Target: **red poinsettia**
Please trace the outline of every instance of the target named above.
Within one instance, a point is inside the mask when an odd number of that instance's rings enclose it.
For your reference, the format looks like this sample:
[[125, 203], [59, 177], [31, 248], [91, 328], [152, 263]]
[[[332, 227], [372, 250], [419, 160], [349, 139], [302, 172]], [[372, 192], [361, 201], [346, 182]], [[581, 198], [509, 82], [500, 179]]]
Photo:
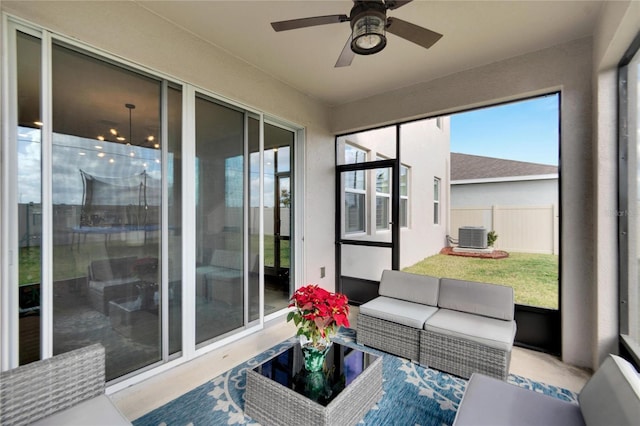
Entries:
[[316, 285], [310, 284], [300, 288], [293, 294], [289, 306], [297, 308], [288, 314], [287, 321], [293, 320], [298, 329], [297, 335], [305, 335], [312, 343], [315, 346], [320, 339], [326, 339], [336, 334], [339, 327], [342, 326], [349, 327], [349, 307], [347, 297], [343, 294], [330, 292]]

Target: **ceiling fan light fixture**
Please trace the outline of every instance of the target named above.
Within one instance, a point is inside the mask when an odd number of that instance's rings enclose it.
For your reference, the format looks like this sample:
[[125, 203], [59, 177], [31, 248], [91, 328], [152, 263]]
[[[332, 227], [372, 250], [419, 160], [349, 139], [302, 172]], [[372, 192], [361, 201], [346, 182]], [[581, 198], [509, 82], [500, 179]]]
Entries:
[[382, 50], [386, 45], [386, 14], [375, 11], [369, 10], [356, 17], [352, 22], [352, 38], [351, 47], [352, 51], [358, 54], [365, 55], [373, 54]]

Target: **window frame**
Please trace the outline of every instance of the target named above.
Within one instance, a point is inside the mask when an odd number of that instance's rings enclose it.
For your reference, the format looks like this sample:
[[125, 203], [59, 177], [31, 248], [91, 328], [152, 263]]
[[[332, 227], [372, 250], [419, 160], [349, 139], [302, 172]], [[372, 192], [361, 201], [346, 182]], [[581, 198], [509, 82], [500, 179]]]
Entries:
[[[640, 32], [635, 38], [621, 60], [618, 67], [618, 209], [616, 213], [618, 217], [619, 293], [619, 336], [621, 353], [626, 354], [638, 365], [640, 361], [640, 325], [640, 308], [637, 295], [640, 288], [640, 276], [638, 268], [635, 264], [638, 251], [637, 246], [640, 240], [638, 233], [640, 222], [630, 220], [638, 217], [639, 209], [630, 201], [637, 200], [637, 184], [633, 183], [640, 175], [637, 171], [639, 161], [637, 157], [640, 150], [640, 139], [634, 136], [640, 127], [640, 96], [637, 91], [640, 84]], [[635, 292], [635, 301], [630, 300]], [[635, 112], [635, 120], [630, 117]], [[629, 97], [636, 94], [635, 100]], [[635, 72], [631, 67], [636, 66]]]

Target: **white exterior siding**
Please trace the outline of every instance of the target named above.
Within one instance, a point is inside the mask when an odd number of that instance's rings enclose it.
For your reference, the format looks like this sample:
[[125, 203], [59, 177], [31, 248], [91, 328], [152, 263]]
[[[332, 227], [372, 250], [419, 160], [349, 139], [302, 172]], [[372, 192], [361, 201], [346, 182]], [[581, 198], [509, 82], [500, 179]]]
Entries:
[[451, 208], [462, 207], [497, 205], [558, 205], [558, 178], [553, 179], [537, 180], [516, 180], [505, 182], [493, 182], [468, 184], [461, 182], [457, 183], [453, 182], [451, 186]]

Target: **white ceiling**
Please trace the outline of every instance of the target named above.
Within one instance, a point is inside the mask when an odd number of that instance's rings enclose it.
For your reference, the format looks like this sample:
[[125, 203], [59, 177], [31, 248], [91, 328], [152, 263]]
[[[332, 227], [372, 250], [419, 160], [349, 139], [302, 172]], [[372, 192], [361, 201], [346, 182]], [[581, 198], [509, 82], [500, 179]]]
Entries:
[[357, 56], [350, 67], [334, 68], [335, 63], [350, 34], [350, 27], [348, 22], [275, 33], [269, 22], [306, 17], [349, 13], [353, 4], [350, 0], [299, 1], [150, 1], [136, 0], [138, 4], [304, 93], [329, 105], [336, 105], [422, 82], [591, 35], [604, 1], [455, 1], [436, 1], [416, 0], [398, 9], [388, 11], [388, 16], [394, 16], [443, 34], [443, 38], [428, 50], [389, 33], [387, 47], [377, 55]]

